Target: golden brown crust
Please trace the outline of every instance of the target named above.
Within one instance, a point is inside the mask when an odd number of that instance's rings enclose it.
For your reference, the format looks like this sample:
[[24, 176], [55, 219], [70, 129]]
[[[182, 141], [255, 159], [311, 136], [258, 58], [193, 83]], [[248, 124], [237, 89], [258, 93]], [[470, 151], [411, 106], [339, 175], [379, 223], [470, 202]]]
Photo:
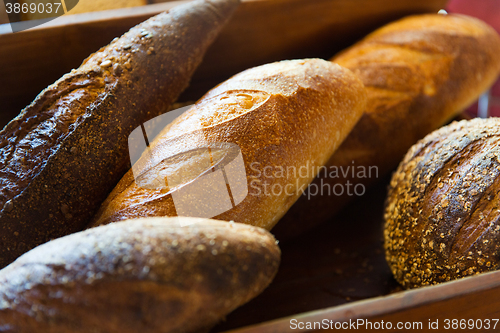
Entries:
[[385, 214], [385, 246], [387, 259], [395, 277], [404, 287], [414, 287], [442, 282], [499, 268], [500, 244], [500, 210], [498, 197], [500, 185], [500, 118], [491, 118], [456, 122], [430, 134], [410, 149], [391, 180]]
[[99, 205], [130, 165], [127, 152], [127, 137], [135, 127], [164, 111], [184, 89], [206, 50], [236, 6], [237, 0], [196, 1], [161, 14], [133, 28], [127, 33], [85, 60], [81, 67], [64, 76], [46, 89], [0, 132], [0, 208], [0, 267], [14, 260], [18, 255], [43, 242], [82, 229]]
[[[270, 229], [289, 208], [315, 175], [312, 170], [302, 171], [303, 177], [293, 173], [305, 168], [311, 168], [323, 165], [354, 125], [364, 108], [365, 96], [362, 84], [351, 72], [335, 64], [320, 59], [309, 59], [273, 63], [244, 71], [218, 86], [208, 93], [193, 107], [166, 128], [152, 144], [152, 154], [168, 157], [208, 143], [229, 142], [238, 145], [243, 156], [247, 177], [243, 186], [248, 188], [248, 194], [243, 201], [224, 213], [217, 215], [215, 219], [230, 220], [251, 224]], [[177, 215], [172, 196], [176, 194], [165, 189], [152, 190], [139, 187], [134, 180], [133, 173], [129, 171], [102, 206], [92, 225], [98, 225], [139, 216], [173, 216]], [[195, 178], [197, 170], [194, 166], [182, 168], [183, 173], [193, 173], [191, 178]], [[280, 167], [286, 170], [280, 177], [270, 177], [270, 170], [279, 171]], [[219, 194], [215, 189], [204, 201]], [[192, 206], [205, 204], [192, 201]], [[208, 188], [217, 188], [215, 183]]]
[[[471, 103], [494, 82], [500, 71], [500, 39], [497, 33], [485, 23], [477, 19], [461, 15], [445, 15], [426, 15], [412, 16], [390, 24], [369, 35], [363, 40], [335, 57], [333, 61], [351, 70], [360, 77], [367, 90], [367, 109], [356, 126], [326, 165], [340, 169], [355, 168], [356, 172], [362, 168], [377, 167], [379, 179], [394, 168], [411, 145], [431, 131], [446, 123]], [[275, 231], [278, 236], [289, 237], [304, 230], [304, 219], [313, 225], [331, 218], [335, 213], [356, 195], [349, 196], [344, 194], [339, 196], [319, 196], [309, 201], [305, 196], [289, 211]], [[347, 177], [315, 179], [314, 183], [319, 185], [326, 184], [333, 188], [337, 183], [347, 189], [348, 184], [362, 184], [366, 188], [377, 180], [375, 170], [370, 178], [352, 177], [352, 172], [347, 172]]]
[[242, 224], [190, 218], [153, 218], [123, 222], [84, 231], [55, 240], [40, 246], [25, 254], [0, 272], [0, 326], [3, 332], [121, 332], [196, 332], [214, 325], [235, 308], [259, 294], [272, 280], [277, 271], [280, 259], [280, 251], [273, 236], [263, 229]]

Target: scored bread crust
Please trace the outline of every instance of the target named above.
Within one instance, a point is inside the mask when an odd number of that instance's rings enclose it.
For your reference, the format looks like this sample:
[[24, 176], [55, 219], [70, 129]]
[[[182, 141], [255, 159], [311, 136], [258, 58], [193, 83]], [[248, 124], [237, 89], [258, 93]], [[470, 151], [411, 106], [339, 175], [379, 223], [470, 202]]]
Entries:
[[497, 269], [500, 265], [500, 209], [499, 205], [500, 171], [500, 119], [495, 118], [456, 122], [433, 132], [411, 148], [393, 176], [390, 184], [385, 213], [385, 247], [387, 260], [396, 279], [405, 287], [415, 287], [438, 283]]
[[[251, 224], [270, 229], [297, 199], [315, 175], [313, 168], [323, 165], [349, 132], [359, 118], [365, 106], [365, 91], [359, 79], [348, 70], [330, 62], [318, 59], [307, 59], [273, 63], [247, 70], [233, 77], [210, 91], [193, 107], [166, 128], [151, 145], [152, 153], [166, 157], [209, 143], [228, 142], [238, 145], [243, 157], [247, 178], [242, 185], [249, 188], [249, 193], [241, 203], [214, 218]], [[177, 215], [171, 192], [164, 189], [153, 190], [137, 186], [131, 169], [124, 177], [106, 200], [91, 224], [93, 226], [140, 216], [173, 216]], [[279, 177], [269, 177], [269, 170], [274, 170], [291, 168]], [[291, 172], [307, 166], [312, 169], [301, 173], [303, 177]], [[197, 173], [196, 168], [182, 168], [182, 173]], [[272, 187], [274, 192], [264, 190]], [[193, 200], [192, 206], [199, 204]]]
[[[500, 39], [496, 31], [485, 23], [475, 18], [455, 14], [443, 15], [426, 14], [408, 17], [387, 25], [377, 30], [358, 43], [334, 57], [332, 61], [351, 70], [360, 77], [367, 90], [367, 107], [362, 117], [350, 134], [326, 164], [327, 168], [334, 167], [346, 171], [346, 175], [335, 178], [317, 178], [313, 183], [332, 188], [338, 184], [347, 189], [347, 180], [352, 184], [363, 184], [358, 189], [358, 194], [394, 169], [412, 144], [451, 119], [463, 110], [494, 82], [500, 71]], [[342, 196], [333, 195], [317, 196], [310, 200], [304, 197], [295, 204], [274, 231], [278, 238], [297, 236], [307, 228], [329, 219], [357, 195], [347, 195], [345, 190]], [[377, 167], [377, 171], [372, 168], [371, 178], [357, 172], [370, 168]], [[356, 169], [352, 178], [352, 168]], [[304, 224], [304, 219], [310, 223]]]
[[58, 333], [65, 332], [121, 332], [197, 332], [207, 330], [217, 323], [233, 310], [259, 294], [273, 279], [278, 269], [280, 258], [280, 251], [273, 236], [263, 229], [242, 224], [191, 218], [151, 218], [122, 222], [91, 229], [61, 238], [42, 245], [25, 254], [0, 272], [0, 326], [3, 332], [31, 333], [36, 332]]
[[131, 131], [145, 121], [162, 113], [187, 86], [191, 76], [200, 62], [205, 52], [237, 5], [239, 0], [210, 0], [194, 2], [175, 7], [142, 23], [86, 59], [79, 68], [64, 76], [39, 94], [37, 98], [1, 131], [0, 158], [0, 267], [4, 266], [29, 249], [48, 240], [83, 229], [95, 211], [130, 166], [127, 139]]

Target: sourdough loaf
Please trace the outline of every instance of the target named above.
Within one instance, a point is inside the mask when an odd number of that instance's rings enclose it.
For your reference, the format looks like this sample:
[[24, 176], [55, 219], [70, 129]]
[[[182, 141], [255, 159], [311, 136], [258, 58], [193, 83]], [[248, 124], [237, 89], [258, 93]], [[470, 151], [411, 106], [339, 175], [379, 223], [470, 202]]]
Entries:
[[[134, 176], [136, 165], [124, 177], [103, 204], [93, 222], [93, 226], [135, 217], [148, 216], [172, 216], [184, 214], [184, 206], [191, 208], [187, 214], [205, 213], [210, 210], [219, 212], [215, 218], [228, 221], [232, 220], [271, 229], [295, 201], [303, 190], [315, 176], [318, 167], [323, 165], [349, 132], [359, 118], [365, 104], [365, 91], [358, 78], [341, 66], [320, 59], [308, 59], [272, 63], [244, 71], [216, 87], [160, 133], [151, 145], [150, 155], [156, 162], [147, 161], [141, 169], [144, 173]], [[212, 156], [206, 160], [216, 160], [216, 153], [224, 154], [224, 144], [228, 153], [241, 151], [243, 168], [246, 173], [241, 179], [232, 180], [231, 176], [237, 173], [233, 167], [225, 168], [226, 173], [218, 184], [215, 179], [219, 170], [204, 172], [200, 158], [204, 150], [198, 149], [208, 144], [212, 146]], [[155, 172], [168, 174], [167, 185], [155, 188]], [[234, 197], [226, 211], [221, 206], [227, 193], [226, 183]], [[202, 197], [196, 198], [202, 188], [207, 191]], [[174, 203], [176, 198], [185, 199], [185, 203]], [[184, 178], [173, 187], [172, 180]]]
[[409, 147], [433, 130], [446, 123], [470, 104], [495, 81], [500, 71], [500, 38], [492, 28], [478, 19], [461, 15], [437, 15], [429, 14], [408, 17], [390, 24], [369, 35], [363, 40], [336, 56], [331, 60], [355, 72], [365, 85], [367, 93], [367, 108], [359, 122], [327, 164], [327, 176], [322, 175], [313, 182], [314, 190], [323, 188], [322, 195], [304, 196], [294, 205], [273, 232], [280, 238], [292, 237], [317, 224], [329, 219], [349, 201], [366, 192], [369, 186], [395, 168]]
[[63, 235], [83, 229], [99, 206], [129, 167], [127, 137], [136, 126], [164, 111], [187, 86], [190, 78], [206, 50], [237, 5], [238, 0], [206, 0], [185, 4], [147, 20], [86, 59], [79, 68], [64, 76], [39, 94], [36, 99], [0, 132], [0, 268], [34, 246]]
[[270, 283], [277, 271], [280, 259], [280, 251], [273, 236], [263, 229], [241, 224], [190, 218], [158, 218], [122, 222], [77, 233], [44, 244], [25, 254], [0, 272], [0, 331], [5, 332], [27, 333], [40, 332], [52, 333], [105, 332], [135, 333], [140, 332], [194, 332], [207, 331], [236, 307], [256, 296]]
[[385, 247], [387, 260], [396, 279], [405, 287], [415, 287], [438, 283], [497, 269], [500, 265], [500, 209], [499, 205], [500, 173], [500, 118], [491, 118], [456, 122], [430, 134], [411, 148], [392, 177], [386, 205], [385, 220]]

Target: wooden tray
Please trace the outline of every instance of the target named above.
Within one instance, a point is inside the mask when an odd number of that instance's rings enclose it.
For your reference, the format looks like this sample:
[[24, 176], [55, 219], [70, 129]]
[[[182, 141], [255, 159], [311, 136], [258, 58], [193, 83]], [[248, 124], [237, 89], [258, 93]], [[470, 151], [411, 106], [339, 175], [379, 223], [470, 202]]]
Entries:
[[[373, 322], [391, 322], [395, 327], [398, 322], [422, 323], [425, 332], [430, 321], [438, 321], [442, 332], [446, 319], [500, 319], [500, 271], [483, 274], [433, 286], [407, 291], [403, 291], [393, 278], [385, 261], [382, 244], [383, 207], [389, 178], [385, 178], [364, 196], [345, 208], [336, 218], [291, 242], [280, 245], [282, 252], [282, 263], [275, 279], [268, 289], [252, 301], [230, 314], [225, 322], [216, 327], [213, 332], [230, 331], [236, 333], [270, 333], [291, 331], [291, 319], [306, 322], [321, 322], [325, 320], [337, 322], [347, 322], [361, 319]], [[306, 329], [294, 329], [293, 331], [311, 331]], [[495, 328], [500, 330], [500, 321]]]
[[[213, 332], [233, 331], [238, 332], [279, 332], [290, 331], [290, 320], [294, 318], [301, 321], [346, 321], [360, 319], [390, 322], [408, 321], [422, 322], [425, 329], [430, 321], [440, 320], [441, 328], [445, 319], [489, 319], [500, 318], [500, 272], [493, 272], [435, 286], [404, 292], [393, 279], [385, 262], [382, 246], [382, 214], [387, 178], [365, 196], [354, 202], [333, 220], [291, 242], [280, 244], [283, 255], [280, 270], [275, 280], [263, 294], [228, 316], [226, 321], [215, 328]], [[373, 29], [389, 21], [411, 13], [434, 12], [445, 5], [446, 0], [396, 1], [374, 0], [246, 0], [210, 50], [194, 78], [191, 86], [181, 99], [190, 100], [197, 98], [217, 83], [245, 68], [276, 60], [306, 57], [328, 58]], [[3, 125], [14, 116], [44, 88], [70, 69], [78, 66], [85, 57], [146, 18], [186, 1], [171, 1], [142, 7], [63, 17], [28, 31], [12, 34], [6, 25], [0, 27], [0, 121]]]

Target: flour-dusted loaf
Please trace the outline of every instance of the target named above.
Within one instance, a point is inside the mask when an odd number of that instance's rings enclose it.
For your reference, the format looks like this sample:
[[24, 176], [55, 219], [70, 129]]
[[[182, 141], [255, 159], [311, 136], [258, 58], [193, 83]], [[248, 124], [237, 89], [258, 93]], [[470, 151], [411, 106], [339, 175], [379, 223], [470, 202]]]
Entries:
[[500, 206], [499, 202], [500, 186], [500, 118], [491, 118], [456, 122], [430, 134], [411, 148], [393, 176], [390, 185], [385, 214], [385, 247], [387, 260], [396, 279], [405, 287], [415, 287], [439, 283], [500, 268]]
[[102, 202], [130, 166], [127, 141], [131, 131], [145, 121], [163, 112], [186, 87], [192, 74], [200, 62], [204, 53], [238, 4], [238, 0], [209, 0], [190, 2], [147, 20], [86, 59], [81, 67], [64, 76], [39, 94], [37, 98], [0, 132], [0, 268], [31, 248], [48, 240], [83, 229]]
[[44, 244], [25, 254], [0, 272], [0, 331], [5, 332], [28, 333], [38, 332], [51, 333], [84, 333], [191, 332], [207, 331], [233, 310], [262, 292], [275, 276], [280, 262], [280, 251], [273, 236], [263, 229], [247, 225], [202, 219], [184, 218], [154, 218], [121, 222], [73, 234]]
[[278, 237], [291, 237], [302, 232], [307, 225], [315, 225], [329, 219], [348, 202], [366, 192], [370, 185], [386, 175], [395, 168], [411, 145], [455, 116], [470, 104], [495, 81], [500, 71], [500, 39], [496, 31], [485, 23], [475, 18], [452, 14], [446, 15], [428, 14], [407, 17], [381, 28], [350, 48], [331, 59], [356, 73], [365, 85], [367, 93], [367, 108], [359, 122], [327, 164], [329, 174], [316, 179], [313, 183], [317, 188], [324, 188], [323, 195], [304, 196], [293, 206], [274, 231]]
[[[191, 210], [185, 214], [204, 213], [210, 210], [217, 211], [216, 219], [246, 223], [269, 229], [283, 216], [315, 176], [319, 166], [323, 165], [350, 131], [360, 117], [365, 105], [365, 91], [359, 79], [348, 70], [330, 62], [318, 59], [307, 59], [272, 63], [247, 70], [229, 79], [209, 92], [189, 110], [164, 129], [151, 145], [150, 155], [158, 161], [137, 169], [145, 171], [135, 175], [140, 184], [134, 178], [133, 170], [129, 171], [103, 204], [92, 225], [98, 225], [135, 217], [156, 216], [172, 216], [184, 214], [184, 207], [174, 203], [174, 199], [185, 200], [182, 204]], [[235, 168], [225, 167], [226, 175], [218, 181], [212, 179], [218, 175], [203, 167], [201, 162], [204, 150], [199, 149], [212, 144], [212, 156], [206, 159], [209, 167], [211, 161], [219, 160], [216, 154], [232, 154], [241, 151], [243, 171], [247, 174], [236, 180], [230, 178], [237, 173]], [[168, 175], [167, 185], [155, 188], [156, 175], [163, 172]], [[234, 202], [229, 202], [227, 211], [218, 206], [223, 204], [228, 191], [226, 183], [230, 186]], [[172, 187], [172, 180], [182, 178], [186, 181], [176, 181], [177, 186]], [[202, 190], [207, 192], [201, 197]]]

